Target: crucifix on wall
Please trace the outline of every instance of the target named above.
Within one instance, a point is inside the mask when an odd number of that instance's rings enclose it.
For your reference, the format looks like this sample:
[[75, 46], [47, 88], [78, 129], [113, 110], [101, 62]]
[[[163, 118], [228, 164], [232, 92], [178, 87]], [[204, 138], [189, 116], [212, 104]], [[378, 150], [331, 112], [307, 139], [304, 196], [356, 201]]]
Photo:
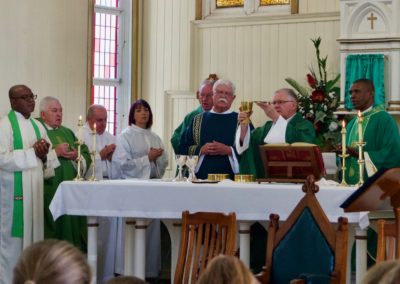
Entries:
[[377, 17], [371, 12], [369, 17], [366, 19], [371, 22], [371, 30], [375, 29], [374, 28], [374, 21], [377, 20]]

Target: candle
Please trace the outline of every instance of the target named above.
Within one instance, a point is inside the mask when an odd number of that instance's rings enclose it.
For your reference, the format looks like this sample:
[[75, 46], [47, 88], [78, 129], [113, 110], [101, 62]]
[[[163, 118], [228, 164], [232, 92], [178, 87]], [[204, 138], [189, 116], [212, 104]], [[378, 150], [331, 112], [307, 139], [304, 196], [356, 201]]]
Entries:
[[82, 141], [82, 128], [83, 124], [82, 119], [82, 115], [79, 116], [78, 127], [78, 137], [77, 137], [79, 142]]
[[362, 123], [363, 119], [361, 113], [361, 111], [358, 111], [358, 141], [361, 143], [363, 141], [362, 128]]
[[346, 153], [346, 131], [345, 122], [346, 121], [342, 120], [342, 131], [341, 129], [342, 137], [342, 155], [344, 156]]
[[92, 151], [96, 151], [96, 123], [94, 123], [92, 133], [93, 137], [92, 150]]

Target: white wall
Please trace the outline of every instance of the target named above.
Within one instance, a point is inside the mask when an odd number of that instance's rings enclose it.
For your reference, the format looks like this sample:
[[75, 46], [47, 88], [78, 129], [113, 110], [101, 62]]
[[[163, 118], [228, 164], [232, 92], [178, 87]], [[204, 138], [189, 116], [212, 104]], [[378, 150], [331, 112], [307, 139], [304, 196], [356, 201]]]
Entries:
[[86, 80], [88, 8], [87, 0], [0, 0], [0, 91], [3, 100], [0, 106], [0, 116], [6, 114], [9, 109], [8, 90], [13, 85], [22, 83], [27, 85], [39, 96], [34, 116], [38, 115], [38, 104], [41, 98], [50, 95], [60, 99], [64, 108], [64, 124], [74, 129], [78, 119], [79, 114], [84, 114], [86, 107]]

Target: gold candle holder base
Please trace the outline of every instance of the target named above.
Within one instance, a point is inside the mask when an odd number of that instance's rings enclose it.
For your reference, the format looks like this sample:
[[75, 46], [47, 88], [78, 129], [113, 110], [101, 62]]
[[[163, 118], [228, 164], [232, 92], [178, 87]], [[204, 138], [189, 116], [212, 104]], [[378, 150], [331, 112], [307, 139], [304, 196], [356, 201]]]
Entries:
[[228, 174], [208, 174], [208, 180], [211, 181], [221, 181], [225, 179], [230, 179], [230, 175]]
[[235, 174], [234, 179], [235, 182], [253, 182], [255, 181], [254, 176], [255, 175], [247, 174]]
[[98, 181], [98, 178], [97, 180], [95, 175], [96, 165], [96, 159], [95, 161], [96, 154], [96, 150], [95, 150], [91, 152], [91, 155], [93, 166], [92, 176], [89, 179], [89, 181]]
[[347, 168], [346, 169], [345, 162], [346, 158], [349, 157], [349, 154], [344, 153], [339, 155], [339, 157], [343, 158], [342, 159], [342, 170], [341, 168], [342, 174], [342, 180], [340, 184], [340, 186], [346, 186], [348, 185], [346, 181], [346, 179], [345, 172]]

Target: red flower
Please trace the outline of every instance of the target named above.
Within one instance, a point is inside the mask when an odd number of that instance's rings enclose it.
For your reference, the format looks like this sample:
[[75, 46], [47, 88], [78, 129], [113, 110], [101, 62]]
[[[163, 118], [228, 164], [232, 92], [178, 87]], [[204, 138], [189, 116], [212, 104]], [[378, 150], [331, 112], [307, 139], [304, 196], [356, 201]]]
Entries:
[[321, 121], [318, 121], [318, 122], [314, 124], [314, 128], [316, 133], [319, 133], [322, 126], [322, 125]]
[[320, 103], [324, 101], [325, 97], [325, 95], [324, 91], [320, 90], [314, 90], [311, 95], [311, 98], [312, 102], [316, 103]]
[[311, 88], [315, 88], [317, 83], [316, 79], [309, 73], [308, 75], [307, 73], [307, 81], [309, 85]]

